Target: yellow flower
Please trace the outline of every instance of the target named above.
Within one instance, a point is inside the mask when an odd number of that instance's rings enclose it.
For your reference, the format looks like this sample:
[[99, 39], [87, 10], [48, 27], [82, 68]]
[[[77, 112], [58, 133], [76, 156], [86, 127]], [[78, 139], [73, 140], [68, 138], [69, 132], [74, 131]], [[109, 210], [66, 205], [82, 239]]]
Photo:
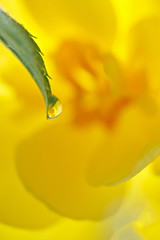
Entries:
[[[37, 0], [33, 1], [23, 0], [14, 1], [8, 0], [3, 3], [7, 10], [25, 25], [35, 35], [42, 36], [42, 45], [46, 54], [47, 65], [54, 78], [53, 86], [63, 105], [63, 114], [54, 121], [44, 121], [44, 106], [39, 93], [31, 79], [25, 71], [11, 56], [7, 55], [9, 63], [1, 67], [2, 85], [9, 91], [1, 105], [5, 105], [7, 110], [1, 121], [2, 139], [1, 163], [3, 167], [3, 173], [1, 177], [1, 186], [0, 208], [2, 213], [0, 217], [2, 222], [17, 227], [36, 229], [49, 227], [45, 230], [39, 230], [33, 233], [26, 230], [17, 230], [8, 226], [1, 226], [2, 232], [1, 238], [11, 239], [10, 235], [17, 239], [78, 239], [78, 234], [82, 233], [80, 239], [110, 239], [111, 235], [115, 239], [130, 239], [135, 236], [140, 239], [139, 234], [132, 225], [136, 220], [142, 211], [142, 206], [139, 202], [141, 197], [145, 203], [145, 195], [151, 197], [150, 191], [141, 185], [137, 195], [138, 182], [134, 180], [126, 183], [121, 183], [136, 175], [160, 154], [160, 133], [159, 129], [160, 109], [159, 93], [160, 27], [159, 7], [156, 2], [144, 1], [140, 2], [130, 1], [103, 0], [97, 1], [61, 1], [55, 0], [42, 2]], [[128, 192], [134, 185], [134, 193], [129, 196]], [[97, 222], [106, 218], [100, 228]], [[103, 228], [102, 234], [97, 233], [97, 229]], [[137, 176], [140, 182], [143, 178]], [[4, 85], [4, 80], [8, 85]]]

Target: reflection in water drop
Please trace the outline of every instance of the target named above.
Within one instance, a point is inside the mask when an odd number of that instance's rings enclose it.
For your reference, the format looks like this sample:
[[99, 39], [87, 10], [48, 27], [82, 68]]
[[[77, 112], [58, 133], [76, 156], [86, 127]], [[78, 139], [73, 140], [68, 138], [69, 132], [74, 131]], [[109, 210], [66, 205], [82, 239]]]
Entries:
[[50, 119], [56, 118], [62, 111], [62, 105], [60, 101], [57, 97], [53, 95], [49, 95], [48, 100], [48, 104], [49, 108], [48, 106], [47, 118]]

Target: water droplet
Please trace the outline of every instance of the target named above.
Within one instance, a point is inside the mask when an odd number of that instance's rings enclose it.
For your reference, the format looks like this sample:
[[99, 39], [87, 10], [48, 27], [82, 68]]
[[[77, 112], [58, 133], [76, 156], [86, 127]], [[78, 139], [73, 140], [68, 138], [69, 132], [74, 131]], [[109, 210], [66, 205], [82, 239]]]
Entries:
[[60, 101], [57, 97], [53, 95], [49, 95], [48, 98], [48, 108], [47, 117], [48, 119], [52, 119], [58, 117], [59, 115], [62, 111], [62, 105]]

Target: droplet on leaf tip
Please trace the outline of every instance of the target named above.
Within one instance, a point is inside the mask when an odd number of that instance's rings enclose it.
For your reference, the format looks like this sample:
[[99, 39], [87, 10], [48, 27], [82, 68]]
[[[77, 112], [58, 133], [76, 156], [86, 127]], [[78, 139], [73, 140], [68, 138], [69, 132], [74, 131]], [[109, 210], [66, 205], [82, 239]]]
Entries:
[[56, 96], [52, 95], [50, 95], [48, 99], [48, 108], [47, 117], [48, 119], [52, 119], [58, 117], [62, 111], [62, 105], [60, 101]]

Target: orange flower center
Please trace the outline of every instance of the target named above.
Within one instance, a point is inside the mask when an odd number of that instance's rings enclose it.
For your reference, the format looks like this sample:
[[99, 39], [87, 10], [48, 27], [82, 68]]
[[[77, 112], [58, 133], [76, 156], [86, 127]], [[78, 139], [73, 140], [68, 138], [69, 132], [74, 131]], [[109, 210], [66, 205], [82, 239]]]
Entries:
[[147, 83], [145, 75], [143, 71], [139, 71], [132, 73], [131, 71], [127, 71], [111, 53], [104, 54], [98, 49], [94, 45], [76, 41], [65, 41], [58, 49], [54, 56], [55, 62], [57, 69], [65, 81], [72, 85], [74, 89], [74, 95], [71, 100], [72, 102], [74, 117], [74, 123], [80, 125], [86, 124], [95, 121], [103, 123], [108, 129], [112, 129], [115, 125], [119, 117], [127, 106], [144, 94], [147, 89]]

